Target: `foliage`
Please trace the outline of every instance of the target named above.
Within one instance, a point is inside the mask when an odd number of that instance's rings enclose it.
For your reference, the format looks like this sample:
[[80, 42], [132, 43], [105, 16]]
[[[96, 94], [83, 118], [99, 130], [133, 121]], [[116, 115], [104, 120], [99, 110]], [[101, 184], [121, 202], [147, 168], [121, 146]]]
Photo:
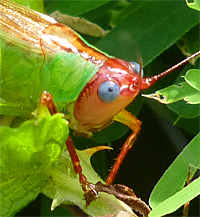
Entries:
[[67, 139], [68, 129], [64, 119], [63, 119], [59, 113], [58, 115], [35, 121], [27, 121], [18, 128], [16, 129], [4, 126], [1, 127], [1, 215], [6, 216], [10, 216], [16, 213], [21, 207], [26, 205], [37, 197], [41, 190], [46, 184], [46, 183], [51, 175], [51, 167], [54, 167], [55, 161], [60, 158], [65, 140]]
[[177, 84], [174, 84], [158, 91], [157, 90], [155, 94], [143, 95], [149, 98], [152, 98], [159, 101], [160, 103], [169, 104], [168, 107], [173, 111], [180, 117], [187, 118], [194, 118], [199, 117], [199, 105], [200, 101], [199, 97], [200, 93], [200, 70], [194, 69], [192, 69], [188, 71], [187, 72], [183, 78], [184, 81]]
[[151, 195], [150, 200], [150, 204], [153, 210], [149, 216], [162, 216], [175, 211], [178, 208], [194, 198], [200, 194], [199, 184], [200, 182], [200, 177], [198, 178], [190, 184], [188, 186], [184, 187], [188, 172], [189, 168], [188, 165], [192, 168], [190, 173], [192, 177], [200, 164], [199, 145], [200, 134], [198, 134], [187, 146], [180, 154], [164, 174], [155, 187]]
[[[175, 43], [179, 40], [179, 44], [185, 42], [181, 40], [183, 35], [189, 31], [193, 31], [199, 23], [199, 13], [188, 8], [184, 1], [134, 1], [130, 2], [122, 1], [55, 1], [45, 1], [44, 5], [45, 11], [50, 13], [56, 10], [75, 16], [81, 16], [93, 22], [110, 31], [104, 38], [100, 39], [84, 36], [88, 41], [109, 54], [129, 61], [138, 60], [138, 52], [142, 60], [146, 77], [160, 72], [183, 58]], [[42, 117], [38, 120], [27, 120], [27, 117], [17, 117], [12, 124], [13, 128], [2, 126], [1, 131], [1, 192], [2, 196], [1, 205], [4, 216], [13, 215], [20, 209], [36, 198], [41, 191], [52, 199], [58, 196], [54, 202], [55, 207], [64, 201], [69, 201], [78, 205], [84, 210], [84, 203], [81, 189], [79, 185], [77, 176], [73, 173], [67, 151], [62, 152], [64, 142], [68, 135], [68, 127], [60, 114], [53, 117]], [[163, 121], [159, 128], [163, 127], [168, 131], [168, 126], [164, 125], [164, 120], [169, 120], [171, 124], [177, 120], [177, 124], [184, 130], [191, 133], [190, 138], [195, 136], [199, 130], [199, 85], [194, 82], [198, 80], [188, 69], [197, 67], [188, 65], [182, 69], [182, 73], [178, 72], [161, 81], [145, 93], [153, 93], [156, 89], [161, 89], [172, 84], [173, 88], [184, 91], [176, 91], [185, 95], [178, 99], [187, 99], [195, 109], [195, 115], [192, 108], [183, 100], [168, 105], [172, 112], [164, 105], [149, 99], [138, 98], [128, 109], [134, 114], [138, 114], [140, 107], [149, 108], [147, 116], [151, 114], [149, 110], [156, 114], [156, 118]], [[150, 189], [155, 186], [150, 198], [150, 204], [153, 210], [150, 216], [160, 216], [173, 212], [186, 202], [192, 199], [199, 194], [198, 188], [199, 178], [183, 189], [189, 167], [192, 164], [192, 176], [200, 164], [199, 155], [199, 135], [197, 135], [181, 153], [164, 174], [164, 170], [156, 177], [163, 175], [157, 185], [153, 184]], [[93, 140], [86, 140], [87, 145], [82, 147], [84, 149], [96, 141], [109, 143], [114, 140], [126, 136], [127, 128], [118, 124], [114, 124], [101, 132], [94, 134]], [[87, 159], [87, 163], [83, 167], [89, 179], [95, 182], [100, 179], [90, 166], [89, 160], [92, 154], [87, 155], [87, 151], [82, 151], [81, 159]], [[143, 160], [151, 157], [153, 140], [148, 137], [148, 144], [146, 156], [134, 158], [140, 165], [144, 162], [150, 166], [150, 162]], [[87, 213], [91, 215], [102, 215], [106, 213], [97, 213], [106, 202], [104, 195], [102, 200], [93, 205]], [[142, 174], [131, 158], [131, 163], [134, 171], [130, 172], [132, 168], [124, 169], [123, 176], [127, 173], [130, 181], [137, 173], [136, 169]], [[150, 180], [145, 170], [145, 185], [138, 188], [144, 188]], [[57, 192], [53, 187], [52, 177], [54, 176], [58, 187]], [[192, 91], [198, 94], [191, 98], [192, 93], [187, 93], [185, 85]], [[83, 145], [85, 140], [74, 139], [78, 146]], [[190, 48], [187, 44], [187, 49], [191, 52], [195, 52], [200, 46]], [[70, 197], [72, 189], [79, 189], [75, 193], [75, 199]], [[156, 158], [156, 169], [159, 170], [159, 157], [157, 153]], [[40, 211], [41, 215], [51, 215], [45, 212], [43, 206]], [[176, 137], [175, 143], [180, 143], [181, 139]], [[132, 188], [139, 192], [136, 185]], [[162, 141], [160, 146], [164, 149], [164, 145]], [[199, 76], [197, 68], [195, 76]], [[180, 88], [181, 79], [184, 84]], [[154, 173], [153, 162], [151, 172]], [[173, 98], [167, 98], [170, 103]], [[145, 143], [139, 145], [145, 148]], [[140, 137], [145, 137], [143, 132]], [[198, 36], [195, 42], [199, 42]], [[99, 170], [103, 170], [101, 164]], [[116, 206], [119, 202], [115, 200]], [[21, 126], [20, 123], [26, 120]], [[138, 180], [142, 180], [141, 175]]]
[[190, 8], [200, 11], [200, 2], [197, 0], [193, 0], [195, 1], [191, 2], [187, 0], [186, 1], [187, 4]]

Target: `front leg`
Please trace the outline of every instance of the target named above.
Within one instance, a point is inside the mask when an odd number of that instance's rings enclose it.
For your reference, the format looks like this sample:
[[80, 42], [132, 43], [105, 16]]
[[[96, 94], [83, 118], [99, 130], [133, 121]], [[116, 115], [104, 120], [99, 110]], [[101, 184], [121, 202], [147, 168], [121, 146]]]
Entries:
[[[79, 158], [76, 151], [72, 140], [70, 136], [69, 136], [66, 142], [66, 145], [69, 152], [74, 169], [75, 173], [79, 175], [79, 181], [82, 187], [86, 201], [87, 205], [91, 204], [90, 203], [98, 198], [98, 193], [95, 189], [95, 185], [89, 182], [88, 181], [84, 174], [82, 173], [82, 169]], [[41, 94], [40, 100], [40, 104], [41, 104], [47, 107], [51, 115], [58, 113], [57, 107], [56, 106], [53, 101], [53, 98], [51, 94], [45, 91]]]
[[141, 123], [137, 118], [127, 111], [126, 110], [122, 110], [121, 112], [117, 114], [114, 118], [114, 120], [122, 123], [128, 126], [132, 131], [131, 135], [127, 138], [122, 148], [120, 153], [117, 158], [114, 165], [111, 170], [107, 178], [106, 183], [107, 184], [109, 185], [112, 184], [118, 172], [119, 168], [123, 161], [126, 155], [130, 149], [131, 149], [135, 142], [139, 134], [141, 127]]
[[74, 147], [73, 142], [70, 136], [69, 136], [66, 142], [67, 147], [69, 152], [74, 169], [75, 173], [78, 174], [79, 174], [79, 181], [81, 185], [84, 192], [84, 194], [86, 201], [87, 205], [91, 204], [90, 203], [98, 198], [98, 193], [95, 189], [95, 185], [89, 182], [88, 181], [86, 177], [82, 172], [82, 168], [80, 162], [80, 160]]

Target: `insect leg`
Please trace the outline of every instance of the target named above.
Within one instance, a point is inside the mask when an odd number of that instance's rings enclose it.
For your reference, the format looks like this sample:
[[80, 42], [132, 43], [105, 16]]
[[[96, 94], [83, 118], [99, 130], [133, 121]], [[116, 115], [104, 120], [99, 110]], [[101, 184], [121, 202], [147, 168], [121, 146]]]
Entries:
[[141, 127], [141, 122], [135, 117], [132, 114], [125, 110], [122, 110], [121, 112], [117, 114], [114, 118], [114, 120], [122, 123], [128, 126], [133, 131], [129, 137], [128, 137], [123, 146], [120, 153], [117, 158], [114, 165], [111, 170], [107, 178], [106, 183], [110, 185], [111, 184], [112, 184], [118, 171], [121, 164], [122, 164], [123, 160], [130, 149], [131, 149], [135, 142], [140, 131]]
[[47, 106], [48, 109], [51, 115], [53, 115], [57, 113], [58, 113], [57, 107], [56, 106], [53, 101], [53, 96], [49, 93], [46, 91], [45, 91], [41, 94], [40, 99], [40, 103]]
[[[66, 145], [69, 152], [74, 169], [75, 173], [78, 174], [79, 174], [79, 181], [82, 187], [86, 201], [87, 205], [91, 204], [90, 203], [98, 198], [98, 193], [95, 189], [95, 185], [91, 183], [88, 182], [86, 177], [83, 175], [81, 166], [80, 161], [72, 141], [71, 137], [69, 136], [66, 142]], [[48, 109], [51, 115], [58, 113], [58, 111], [55, 104], [54, 104], [52, 95], [49, 93], [45, 91], [41, 94], [40, 101], [40, 103], [46, 106]]]
[[85, 176], [82, 172], [82, 169], [79, 158], [76, 151], [72, 140], [70, 136], [69, 136], [66, 142], [67, 147], [69, 152], [74, 169], [75, 173], [78, 174], [79, 174], [79, 181], [81, 184], [83, 190], [87, 205], [91, 204], [90, 203], [98, 198], [98, 192], [94, 189], [96, 188], [94, 184], [88, 182], [86, 177]]

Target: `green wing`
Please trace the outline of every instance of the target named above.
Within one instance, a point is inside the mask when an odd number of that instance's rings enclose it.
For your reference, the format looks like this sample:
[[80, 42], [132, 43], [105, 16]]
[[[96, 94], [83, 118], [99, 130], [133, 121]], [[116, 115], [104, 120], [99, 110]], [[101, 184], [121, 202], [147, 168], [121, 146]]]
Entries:
[[74, 101], [87, 83], [94, 76], [98, 70], [100, 66], [92, 63], [83, 59], [80, 55], [72, 53], [65, 52], [61, 54], [54, 56], [52, 60], [48, 60], [43, 67], [42, 72], [41, 81], [43, 89], [53, 94], [54, 99], [55, 103], [62, 102], [60, 103], [66, 104], [71, 101]]
[[[45, 90], [53, 94], [55, 101], [58, 104], [63, 106], [70, 102], [75, 100], [83, 88], [98, 70], [100, 66], [86, 60], [78, 54], [70, 53], [63, 49], [58, 45], [53, 48], [52, 50], [51, 43], [46, 46], [48, 47], [43, 47], [42, 41], [43, 31], [48, 27], [54, 26], [57, 22], [52, 18], [29, 9], [14, 4], [3, 0], [1, 10], [2, 16], [0, 20], [2, 27], [0, 31], [1, 45], [1, 81], [0, 86], [1, 90], [0, 109], [2, 115], [15, 115], [13, 116], [29, 114], [37, 108], [39, 98], [41, 93]], [[60, 38], [59, 32], [68, 44], [68, 38], [73, 41], [76, 35], [71, 30], [71, 36], [66, 30], [64, 35], [58, 31], [61, 29], [57, 28], [54, 37]], [[12, 9], [7, 15], [7, 7]]]
[[1, 81], [1, 114], [8, 115], [20, 115], [32, 112], [37, 106], [40, 95], [44, 89], [45, 90], [53, 94], [55, 102], [65, 104], [71, 101], [74, 101], [87, 83], [94, 75], [98, 70], [99, 66], [87, 61], [78, 55], [76, 54], [66, 52], [45, 57], [45, 62], [43, 55], [34, 51], [30, 51], [18, 45], [2, 41], [1, 45], [2, 47], [2, 56]]
[[6, 40], [1, 40], [1, 50], [2, 54], [1, 71], [1, 84], [0, 82], [1, 95], [0, 110], [2, 115], [13, 115], [15, 116], [29, 113], [34, 110], [37, 106], [39, 96], [42, 90], [39, 76], [39, 72], [43, 62], [44, 58], [39, 53], [32, 51], [25, 50], [24, 47], [19, 44], [5, 41]]

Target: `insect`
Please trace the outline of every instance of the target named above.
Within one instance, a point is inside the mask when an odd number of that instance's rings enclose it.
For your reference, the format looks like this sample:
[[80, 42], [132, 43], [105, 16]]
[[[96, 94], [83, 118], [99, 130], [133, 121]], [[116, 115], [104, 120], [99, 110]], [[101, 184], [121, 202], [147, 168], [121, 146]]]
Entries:
[[[200, 51], [191, 56], [163, 73], [147, 78], [141, 78], [142, 71], [141, 66], [135, 63], [129, 63], [123, 60], [112, 57], [102, 52], [90, 45], [71, 29], [57, 22], [52, 18], [8, 1], [2, 0], [0, 4], [2, 9], [1, 13], [2, 55], [5, 57], [2, 62], [1, 93], [4, 105], [1, 109], [2, 115], [23, 115], [30, 114], [36, 107], [41, 94], [41, 102], [48, 106], [49, 110], [52, 115], [60, 111], [68, 110], [68, 115], [66, 116], [70, 123], [70, 128], [80, 134], [84, 134], [88, 137], [92, 136], [92, 131], [98, 131], [116, 121], [128, 126], [133, 131], [125, 142], [119, 155], [106, 181], [108, 185], [112, 184], [115, 177], [124, 158], [135, 142], [140, 131], [141, 125], [140, 121], [125, 109], [135, 98], [140, 91], [150, 87], [161, 78], [170, 73], [196, 56], [200, 55]], [[66, 143], [74, 166], [75, 172], [79, 174], [79, 178], [88, 204], [97, 198], [98, 193], [93, 184], [89, 182], [82, 172], [80, 163], [71, 139], [69, 138]]]

